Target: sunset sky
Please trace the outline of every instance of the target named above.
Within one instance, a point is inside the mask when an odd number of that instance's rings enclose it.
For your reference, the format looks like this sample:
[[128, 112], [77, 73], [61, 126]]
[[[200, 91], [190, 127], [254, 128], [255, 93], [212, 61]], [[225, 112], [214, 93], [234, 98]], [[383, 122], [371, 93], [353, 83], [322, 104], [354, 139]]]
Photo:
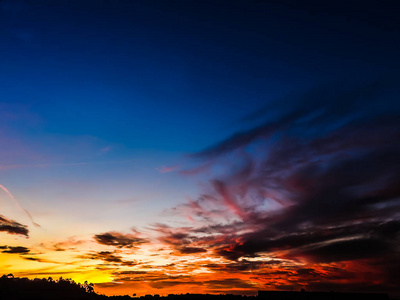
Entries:
[[287, 290], [381, 292], [400, 295], [400, 62], [400, 5], [387, 1], [191, 0], [1, 0], [0, 5], [0, 275], [11, 273], [20, 277], [60, 277], [93, 282], [97, 292], [107, 294], [231, 293], [253, 295], [259, 290]]

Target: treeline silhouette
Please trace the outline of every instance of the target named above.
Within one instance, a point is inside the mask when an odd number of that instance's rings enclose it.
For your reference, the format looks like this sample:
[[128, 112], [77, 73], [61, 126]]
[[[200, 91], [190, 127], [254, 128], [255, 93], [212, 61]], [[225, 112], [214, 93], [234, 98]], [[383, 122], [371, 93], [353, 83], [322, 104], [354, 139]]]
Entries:
[[172, 300], [240, 300], [243, 298], [256, 298], [237, 295], [232, 295], [188, 294], [171, 294], [166, 297], [161, 297], [158, 295], [147, 295], [139, 297], [130, 297], [129, 295], [111, 296], [99, 295], [94, 290], [94, 284], [86, 282], [83, 284], [77, 283], [71, 279], [65, 279], [61, 277], [55, 280], [51, 277], [47, 278], [39, 278], [31, 279], [14, 277], [12, 273], [0, 277], [0, 300], [71, 300], [100, 300], [111, 299], [122, 300], [126, 299], [155, 300], [167, 299]]
[[13, 274], [7, 274], [0, 277], [0, 299], [4, 300], [13, 299], [37, 299], [50, 300], [78, 299], [76, 300], [85, 299], [107, 299], [108, 297], [94, 293], [94, 284], [86, 282], [83, 284], [77, 283], [71, 279], [64, 279], [61, 277], [55, 281], [51, 277], [39, 279], [39, 278], [32, 279], [14, 277]]
[[0, 300], [71, 300], [104, 300], [108, 299], [125, 300], [131, 299], [150, 300], [389, 300], [388, 295], [383, 293], [344, 293], [322, 292], [306, 292], [303, 290], [299, 292], [269, 291], [258, 291], [258, 296], [247, 296], [228, 294], [221, 294], [217, 295], [209, 294], [171, 294], [165, 297], [157, 295], [147, 295], [138, 297], [126, 295], [122, 296], [108, 296], [97, 294], [94, 290], [94, 284], [85, 281], [83, 284], [77, 283], [71, 279], [65, 279], [61, 277], [55, 280], [51, 278], [39, 278], [31, 279], [14, 277], [12, 273], [0, 277]]

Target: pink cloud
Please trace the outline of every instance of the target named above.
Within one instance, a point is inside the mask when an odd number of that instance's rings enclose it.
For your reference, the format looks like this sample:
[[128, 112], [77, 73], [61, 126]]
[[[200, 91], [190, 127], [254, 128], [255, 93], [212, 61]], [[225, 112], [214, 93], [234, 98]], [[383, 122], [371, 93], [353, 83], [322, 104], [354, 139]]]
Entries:
[[155, 169], [161, 173], [165, 173], [172, 172], [179, 168], [179, 166], [177, 165], [175, 166], [168, 166], [170, 167], [164, 166], [159, 167], [161, 168], [157, 168]]

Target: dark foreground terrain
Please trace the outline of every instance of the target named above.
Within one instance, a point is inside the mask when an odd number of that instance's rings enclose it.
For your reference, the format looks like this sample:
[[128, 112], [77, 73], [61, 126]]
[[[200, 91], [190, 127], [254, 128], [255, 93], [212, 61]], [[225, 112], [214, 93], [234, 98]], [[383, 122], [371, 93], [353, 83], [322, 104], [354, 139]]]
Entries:
[[95, 292], [93, 284], [86, 282], [82, 284], [77, 283], [70, 279], [66, 279], [60, 278], [54, 281], [52, 278], [42, 279], [36, 278], [32, 280], [25, 278], [16, 278], [11, 274], [0, 276], [0, 300], [68, 300], [78, 300], [125, 299], [156, 300], [255, 300], [389, 300], [388, 294], [348, 293], [320, 292], [309, 292], [259, 291], [257, 296], [225, 295], [195, 294], [191, 294], [169, 295], [165, 297], [161, 297], [158, 295], [148, 295], [140, 297], [130, 297], [129, 295], [121, 296], [110, 296], [100, 295]]

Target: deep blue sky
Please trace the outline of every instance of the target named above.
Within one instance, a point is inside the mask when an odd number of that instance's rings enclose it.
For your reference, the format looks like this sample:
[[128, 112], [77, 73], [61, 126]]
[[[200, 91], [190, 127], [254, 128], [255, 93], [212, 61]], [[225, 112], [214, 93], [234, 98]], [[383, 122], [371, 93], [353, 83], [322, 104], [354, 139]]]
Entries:
[[1, 1], [1, 97], [3, 102], [23, 105], [39, 115], [42, 121], [39, 131], [32, 130], [31, 134], [49, 133], [67, 135], [92, 135], [112, 143], [122, 143], [130, 148], [161, 149], [172, 151], [195, 151], [223, 137], [232, 122], [269, 101], [290, 92], [309, 88], [318, 83], [335, 80], [361, 80], [390, 72], [397, 65], [398, 23], [386, 18], [394, 13], [389, 10], [382, 12], [356, 1], [350, 9], [347, 5], [325, 5], [304, 6], [275, 1], [59, 1]]

